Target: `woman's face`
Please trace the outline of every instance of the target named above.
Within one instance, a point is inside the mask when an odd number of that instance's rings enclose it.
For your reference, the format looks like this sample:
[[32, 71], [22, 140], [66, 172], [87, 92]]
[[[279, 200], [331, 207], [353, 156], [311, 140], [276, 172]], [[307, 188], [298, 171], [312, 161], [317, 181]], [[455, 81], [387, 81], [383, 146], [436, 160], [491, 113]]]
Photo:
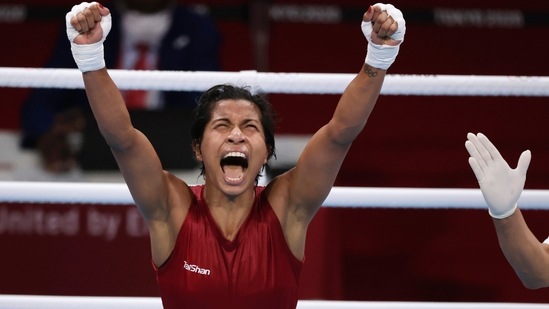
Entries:
[[254, 186], [256, 178], [264, 164], [267, 164], [268, 153], [261, 121], [259, 109], [253, 103], [246, 100], [230, 100], [219, 101], [213, 106], [211, 119], [207, 124], [203, 134], [202, 143], [194, 150], [199, 161], [204, 161], [206, 182], [213, 182], [225, 193], [231, 195], [237, 195], [249, 188]]

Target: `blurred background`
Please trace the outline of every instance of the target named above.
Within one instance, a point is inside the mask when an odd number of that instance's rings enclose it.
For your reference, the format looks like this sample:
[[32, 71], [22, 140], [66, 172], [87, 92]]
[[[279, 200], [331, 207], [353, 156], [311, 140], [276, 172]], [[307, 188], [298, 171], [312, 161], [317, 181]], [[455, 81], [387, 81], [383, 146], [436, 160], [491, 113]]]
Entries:
[[[549, 293], [543, 290], [531, 291], [523, 287], [500, 251], [490, 217], [485, 210], [355, 209], [323, 208], [313, 222], [309, 234], [300, 299], [422, 301], [549, 302]], [[335, 186], [441, 188], [479, 188], [469, 167], [464, 143], [468, 132], [483, 132], [492, 140], [513, 168], [522, 150], [531, 149], [533, 156], [525, 189], [549, 189], [549, 103], [546, 97], [381, 96], [364, 131], [354, 144], [340, 172]], [[158, 295], [151, 265], [147, 233], [134, 207], [114, 205], [53, 205], [46, 202], [42, 204], [0, 204], [0, 263], [6, 267], [0, 278], [0, 294], [154, 296]], [[403, 12], [407, 25], [405, 41], [389, 74], [422, 74], [540, 76], [549, 76], [549, 48], [545, 41], [549, 34], [549, 1], [434, 1], [392, 1]], [[210, 16], [219, 32], [219, 71], [255, 70], [270, 72], [355, 73], [362, 68], [367, 45], [360, 28], [361, 16], [370, 3], [354, 0], [269, 1], [205, 0], [201, 1], [178, 1]], [[0, 4], [0, 67], [44, 67], [52, 56], [67, 13], [75, 2], [64, 0], [2, 0]], [[31, 88], [0, 88], [0, 181], [122, 181], [113, 168], [78, 168], [68, 173], [45, 172], [37, 150], [21, 149], [21, 111]], [[329, 119], [339, 95], [269, 94], [279, 118], [278, 132], [282, 141], [296, 139], [303, 142]], [[523, 213], [533, 232], [543, 241], [549, 234], [549, 212], [528, 210]], [[192, 166], [173, 170], [192, 181], [199, 181]], [[174, 141], [172, 127], [163, 136]], [[288, 167], [274, 164], [273, 174]]]

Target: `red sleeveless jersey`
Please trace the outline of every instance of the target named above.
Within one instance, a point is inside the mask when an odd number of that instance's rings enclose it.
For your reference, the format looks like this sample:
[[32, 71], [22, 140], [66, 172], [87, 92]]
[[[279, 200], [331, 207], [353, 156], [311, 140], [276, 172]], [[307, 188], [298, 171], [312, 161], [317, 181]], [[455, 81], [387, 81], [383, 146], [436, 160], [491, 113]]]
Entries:
[[203, 185], [190, 187], [195, 196], [179, 234], [174, 248], [169, 258], [156, 272], [161, 298], [165, 309], [200, 308], [295, 308], [297, 304], [299, 275], [303, 264], [291, 252], [286, 241], [279, 221], [263, 193], [265, 187], [256, 187], [256, 196], [253, 207], [234, 240], [230, 241], [223, 237], [208, 208], [205, 201], [202, 197]]

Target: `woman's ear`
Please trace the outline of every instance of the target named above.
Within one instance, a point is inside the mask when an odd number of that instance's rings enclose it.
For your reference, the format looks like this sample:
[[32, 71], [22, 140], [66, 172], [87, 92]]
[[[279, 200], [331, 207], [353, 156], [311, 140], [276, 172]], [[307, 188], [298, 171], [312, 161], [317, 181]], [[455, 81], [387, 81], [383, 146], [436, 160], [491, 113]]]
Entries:
[[198, 161], [203, 161], [202, 155], [201, 153], [200, 144], [196, 143], [193, 143], [193, 146], [192, 146], [195, 156], [196, 157]]

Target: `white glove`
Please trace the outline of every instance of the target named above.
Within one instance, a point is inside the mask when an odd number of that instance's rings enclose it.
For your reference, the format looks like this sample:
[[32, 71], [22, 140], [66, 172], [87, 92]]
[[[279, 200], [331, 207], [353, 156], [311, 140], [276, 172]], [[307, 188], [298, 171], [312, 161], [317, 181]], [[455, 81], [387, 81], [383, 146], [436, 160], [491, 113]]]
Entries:
[[386, 4], [378, 3], [373, 6], [379, 6], [382, 10], [386, 11], [388, 15], [392, 17], [394, 21], [398, 23], [398, 29], [390, 38], [394, 40], [400, 41], [397, 46], [387, 45], [380, 45], [373, 43], [371, 38], [373, 29], [372, 22], [362, 22], [361, 27], [364, 34], [368, 42], [368, 49], [365, 63], [376, 68], [387, 70], [395, 60], [398, 54], [400, 45], [404, 41], [404, 37], [406, 29], [405, 21], [402, 12], [391, 4]]
[[81, 4], [73, 6], [72, 10], [66, 14], [66, 30], [68, 38], [71, 44], [71, 50], [75, 61], [79, 69], [83, 72], [98, 70], [105, 67], [103, 44], [111, 28], [112, 23], [111, 18], [111, 14], [106, 15], [101, 17], [100, 25], [103, 32], [101, 40], [95, 43], [89, 44], [83, 44], [81, 45], [74, 43], [74, 40], [80, 33], [71, 25], [70, 20], [79, 13], [93, 4], [98, 2], [82, 2]]
[[479, 183], [481, 191], [487, 204], [489, 209], [489, 213], [493, 218], [500, 219], [506, 218], [514, 213], [517, 207], [517, 202], [523, 190], [526, 178], [526, 173], [531, 160], [531, 153], [528, 149], [522, 153], [519, 159], [518, 164], [516, 169], [511, 169], [499, 152], [486, 136], [481, 133], [476, 134], [468, 133], [465, 146], [470, 155], [469, 163]]

